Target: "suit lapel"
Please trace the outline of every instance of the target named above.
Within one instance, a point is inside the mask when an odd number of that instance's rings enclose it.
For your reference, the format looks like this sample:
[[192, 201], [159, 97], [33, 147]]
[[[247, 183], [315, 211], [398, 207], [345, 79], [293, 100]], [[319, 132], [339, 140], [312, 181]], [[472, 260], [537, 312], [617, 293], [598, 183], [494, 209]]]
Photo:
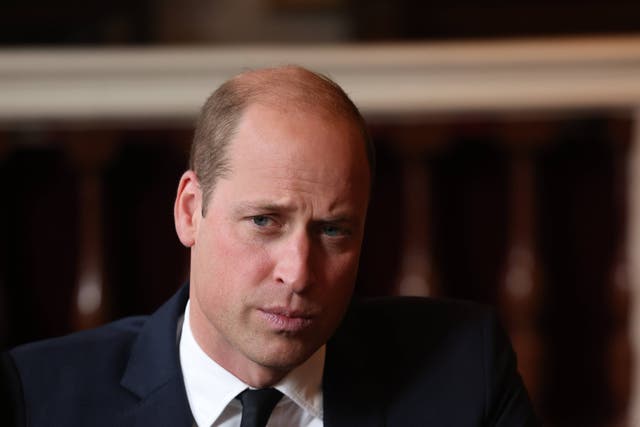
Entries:
[[183, 313], [188, 297], [188, 285], [184, 287], [146, 321], [133, 345], [126, 369], [120, 384], [139, 398], [139, 403], [129, 412], [124, 415], [123, 425], [147, 426], [152, 425], [192, 426], [193, 422], [189, 406], [179, 361], [178, 346], [178, 322]]
[[[136, 426], [163, 425], [193, 427], [193, 418], [190, 411], [179, 361], [178, 346], [178, 324], [188, 299], [189, 285], [185, 286], [147, 320], [133, 346], [120, 384], [140, 399], [136, 406], [123, 415], [122, 422], [117, 424]], [[348, 322], [328, 344], [323, 377], [324, 427], [350, 427], [355, 426], [384, 427], [384, 408], [375, 374], [363, 362], [367, 356], [362, 354], [363, 347], [357, 343], [358, 331], [343, 332], [354, 327]]]
[[194, 424], [184, 389], [183, 381], [177, 378], [164, 384], [161, 388], [156, 390], [141, 400], [141, 402], [130, 411], [124, 414], [121, 422], [116, 425], [141, 427], [154, 426], [161, 426], [192, 427]]
[[[356, 426], [377, 427], [381, 427], [385, 425], [384, 416], [384, 410], [381, 404], [372, 396], [368, 395], [361, 390], [355, 390], [354, 387], [346, 386], [342, 380], [329, 383], [323, 386], [324, 409], [323, 422], [325, 427], [351, 427]], [[348, 383], [348, 377], [345, 377]]]
[[333, 338], [328, 342], [323, 377], [323, 419], [325, 427], [350, 427], [354, 426], [381, 427], [385, 425], [385, 407], [379, 373], [375, 372], [367, 362], [372, 354], [367, 354], [368, 350], [358, 339], [362, 336], [357, 323], [347, 316]]

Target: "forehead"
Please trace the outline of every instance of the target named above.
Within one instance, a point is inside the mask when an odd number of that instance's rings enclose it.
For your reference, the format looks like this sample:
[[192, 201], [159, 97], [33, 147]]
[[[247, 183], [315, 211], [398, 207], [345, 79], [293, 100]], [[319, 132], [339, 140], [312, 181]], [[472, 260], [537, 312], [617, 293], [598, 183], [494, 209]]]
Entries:
[[347, 175], [354, 178], [361, 173], [362, 169], [368, 170], [364, 143], [358, 127], [351, 121], [337, 115], [328, 113], [324, 110], [255, 103], [247, 107], [241, 118], [229, 148], [229, 155], [233, 172], [234, 165], [252, 168], [267, 166], [278, 168], [328, 172], [333, 171], [337, 174]]
[[224, 209], [239, 205], [255, 204], [257, 200], [265, 201], [294, 209], [298, 212], [307, 212], [317, 217], [340, 213], [364, 223], [369, 197], [369, 171], [365, 152], [358, 129], [345, 120], [332, 120], [324, 116], [307, 111], [272, 108], [257, 104], [248, 108], [243, 116], [229, 145], [227, 154], [229, 170], [216, 184], [209, 205]]

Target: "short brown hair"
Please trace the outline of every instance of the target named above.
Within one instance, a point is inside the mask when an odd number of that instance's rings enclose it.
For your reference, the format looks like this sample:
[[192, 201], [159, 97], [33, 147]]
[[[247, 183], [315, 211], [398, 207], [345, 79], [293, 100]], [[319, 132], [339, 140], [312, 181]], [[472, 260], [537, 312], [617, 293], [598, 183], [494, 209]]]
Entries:
[[323, 110], [330, 115], [342, 117], [352, 120], [360, 130], [363, 137], [372, 180], [375, 168], [375, 150], [367, 131], [365, 121], [356, 106], [342, 89], [328, 77], [297, 66], [287, 66], [243, 72], [222, 84], [207, 100], [202, 108], [196, 127], [191, 149], [189, 166], [197, 175], [203, 194], [202, 215], [206, 215], [206, 207], [216, 181], [230, 172], [227, 155], [227, 147], [247, 106], [255, 102], [266, 102], [273, 105], [283, 104]]

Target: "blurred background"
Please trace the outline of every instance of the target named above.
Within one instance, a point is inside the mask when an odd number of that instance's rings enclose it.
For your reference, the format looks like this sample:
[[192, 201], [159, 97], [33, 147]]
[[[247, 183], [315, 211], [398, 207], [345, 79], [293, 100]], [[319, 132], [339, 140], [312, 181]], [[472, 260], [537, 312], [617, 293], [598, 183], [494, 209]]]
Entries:
[[179, 243], [173, 230], [172, 205], [178, 179], [185, 168], [195, 115], [208, 94], [225, 79], [246, 68], [297, 63], [328, 74], [344, 87], [364, 112], [377, 147], [379, 164], [356, 292], [362, 296], [405, 294], [461, 298], [495, 305], [518, 352], [520, 368], [541, 418], [550, 426], [640, 426], [639, 326], [640, 246], [640, 2], [627, 0], [486, 1], [348, 0], [142, 0], [108, 1], [4, 2], [0, 22], [0, 349], [85, 328], [127, 315], [152, 312], [186, 280], [189, 254]]

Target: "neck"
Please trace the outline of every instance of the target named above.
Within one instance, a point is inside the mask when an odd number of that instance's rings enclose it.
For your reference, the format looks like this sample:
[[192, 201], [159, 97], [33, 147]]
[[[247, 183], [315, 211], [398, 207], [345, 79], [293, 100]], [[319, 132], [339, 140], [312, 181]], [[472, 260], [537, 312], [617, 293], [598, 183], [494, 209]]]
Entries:
[[272, 387], [286, 376], [287, 372], [275, 372], [272, 370], [259, 367], [260, 368], [234, 372], [233, 370], [228, 370], [245, 383], [253, 388], [265, 388]]
[[[206, 327], [208, 325], [206, 317], [202, 311], [197, 307], [197, 303], [191, 300], [189, 310], [189, 323], [194, 339], [198, 345], [205, 353], [212, 360], [246, 384], [253, 388], [264, 388], [271, 387], [276, 384], [286, 376], [290, 371], [290, 369], [280, 369], [260, 364], [239, 353], [232, 344], [227, 341], [220, 335]], [[217, 335], [217, 339], [211, 338]]]

